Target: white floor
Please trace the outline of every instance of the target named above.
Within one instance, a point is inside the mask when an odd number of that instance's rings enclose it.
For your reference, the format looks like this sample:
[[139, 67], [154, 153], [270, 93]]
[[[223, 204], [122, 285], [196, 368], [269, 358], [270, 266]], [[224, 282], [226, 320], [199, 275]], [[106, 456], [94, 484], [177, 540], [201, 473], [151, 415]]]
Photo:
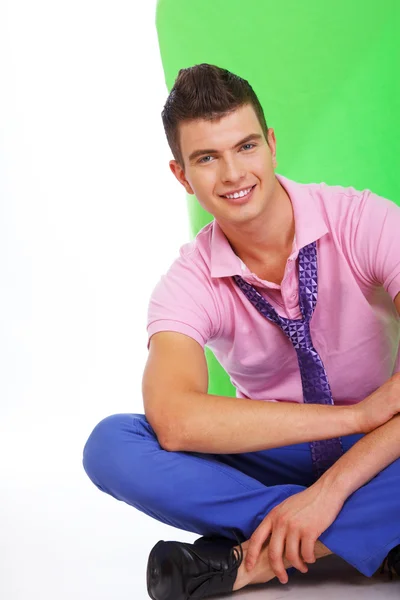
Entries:
[[[0, 523], [0, 599], [5, 600], [111, 600], [139, 600], [148, 598], [146, 587], [146, 565], [150, 550], [159, 539], [194, 542], [197, 535], [166, 526], [97, 490], [79, 467], [79, 443], [77, 453], [73, 460], [76, 469], [70, 471], [66, 462], [52, 471], [38, 470], [31, 478], [28, 458], [25, 478], [17, 478], [10, 472], [0, 483], [1, 504]], [[339, 598], [356, 599], [362, 594], [363, 599], [399, 598], [400, 578], [390, 582], [386, 575], [366, 578], [336, 556], [329, 556], [312, 565], [307, 575], [297, 573], [291, 576], [288, 584], [283, 586], [277, 581], [250, 587], [234, 593], [232, 597], [251, 600], [290, 598], [309, 600], [322, 597], [326, 600]]]

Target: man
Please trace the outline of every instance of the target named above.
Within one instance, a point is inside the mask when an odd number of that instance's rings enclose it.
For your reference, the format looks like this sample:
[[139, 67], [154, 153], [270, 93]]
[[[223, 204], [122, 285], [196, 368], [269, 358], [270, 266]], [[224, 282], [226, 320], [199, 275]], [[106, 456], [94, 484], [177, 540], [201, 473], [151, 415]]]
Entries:
[[[180, 71], [162, 113], [166, 135], [174, 157], [169, 166], [177, 179], [215, 219], [180, 249], [180, 255], [154, 289], [148, 310], [149, 355], [143, 378], [144, 415], [114, 415], [101, 421], [94, 429], [84, 449], [84, 468], [97, 487], [160, 521], [203, 536], [193, 544], [159, 541], [150, 552], [147, 573], [148, 594], [155, 600], [183, 600], [207, 597], [278, 578], [282, 583], [288, 582], [287, 567], [307, 572], [307, 564], [334, 552], [369, 577], [385, 559], [392, 574], [400, 573], [400, 520], [398, 514], [398, 492], [400, 488], [400, 235], [400, 207], [370, 191], [323, 184], [300, 184], [276, 174], [276, 141], [273, 129], [267, 127], [260, 103], [248, 82], [219, 67], [204, 64]], [[236, 399], [207, 394], [208, 377], [204, 346], [211, 348], [237, 388]]]

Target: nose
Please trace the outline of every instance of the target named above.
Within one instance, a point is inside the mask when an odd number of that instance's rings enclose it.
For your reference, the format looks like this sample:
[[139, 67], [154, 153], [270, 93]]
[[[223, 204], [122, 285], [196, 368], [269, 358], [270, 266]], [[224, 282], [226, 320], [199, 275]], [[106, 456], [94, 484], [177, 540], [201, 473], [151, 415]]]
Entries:
[[240, 161], [237, 161], [231, 158], [230, 160], [221, 161], [220, 174], [220, 178], [222, 182], [227, 183], [232, 183], [240, 181], [244, 178], [246, 173], [244, 168]]

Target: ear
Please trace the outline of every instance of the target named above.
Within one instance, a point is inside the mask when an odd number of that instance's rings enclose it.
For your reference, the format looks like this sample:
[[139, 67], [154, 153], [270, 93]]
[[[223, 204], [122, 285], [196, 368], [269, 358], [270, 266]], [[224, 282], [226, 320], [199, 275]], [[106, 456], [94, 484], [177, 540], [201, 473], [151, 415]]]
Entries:
[[275, 136], [274, 129], [270, 127], [268, 130], [268, 144], [271, 150], [273, 167], [275, 169], [277, 168], [276, 147], [276, 140]]
[[171, 160], [169, 163], [169, 166], [172, 172], [176, 178], [185, 188], [187, 192], [188, 193], [194, 195], [194, 192], [186, 178], [185, 175], [184, 171], [180, 164], [175, 160]]
[[400, 291], [396, 296], [394, 300], [395, 305], [398, 312], [400, 318]]

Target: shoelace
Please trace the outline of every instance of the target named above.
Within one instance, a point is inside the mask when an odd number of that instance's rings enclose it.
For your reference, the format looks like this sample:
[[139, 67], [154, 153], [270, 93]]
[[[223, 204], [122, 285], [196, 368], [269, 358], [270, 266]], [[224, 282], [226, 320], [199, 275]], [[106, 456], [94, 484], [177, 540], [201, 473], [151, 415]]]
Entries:
[[239, 551], [236, 547], [232, 548], [229, 558], [232, 563], [229, 570], [221, 574], [222, 578], [227, 574], [231, 575], [233, 570], [237, 568], [241, 565], [243, 558], [243, 550], [242, 545], [238, 536], [235, 529], [231, 529], [239, 545]]
[[243, 558], [243, 551], [242, 544], [235, 530], [231, 529], [239, 545], [240, 551], [235, 547], [232, 548], [229, 555], [229, 568], [226, 570], [215, 569], [208, 560], [206, 561], [196, 553], [195, 553], [198, 558], [207, 565], [211, 572], [207, 573], [196, 578], [196, 582], [200, 584], [189, 597], [199, 599], [204, 598], [209, 586], [208, 585], [211, 579], [216, 576], [220, 576], [222, 584], [227, 576], [232, 576], [233, 571], [241, 565]]
[[386, 565], [387, 565], [388, 569], [388, 576], [391, 581], [394, 575], [400, 575], [400, 544], [391, 550], [390, 551], [384, 560], [381, 566], [380, 574], [384, 574]]

